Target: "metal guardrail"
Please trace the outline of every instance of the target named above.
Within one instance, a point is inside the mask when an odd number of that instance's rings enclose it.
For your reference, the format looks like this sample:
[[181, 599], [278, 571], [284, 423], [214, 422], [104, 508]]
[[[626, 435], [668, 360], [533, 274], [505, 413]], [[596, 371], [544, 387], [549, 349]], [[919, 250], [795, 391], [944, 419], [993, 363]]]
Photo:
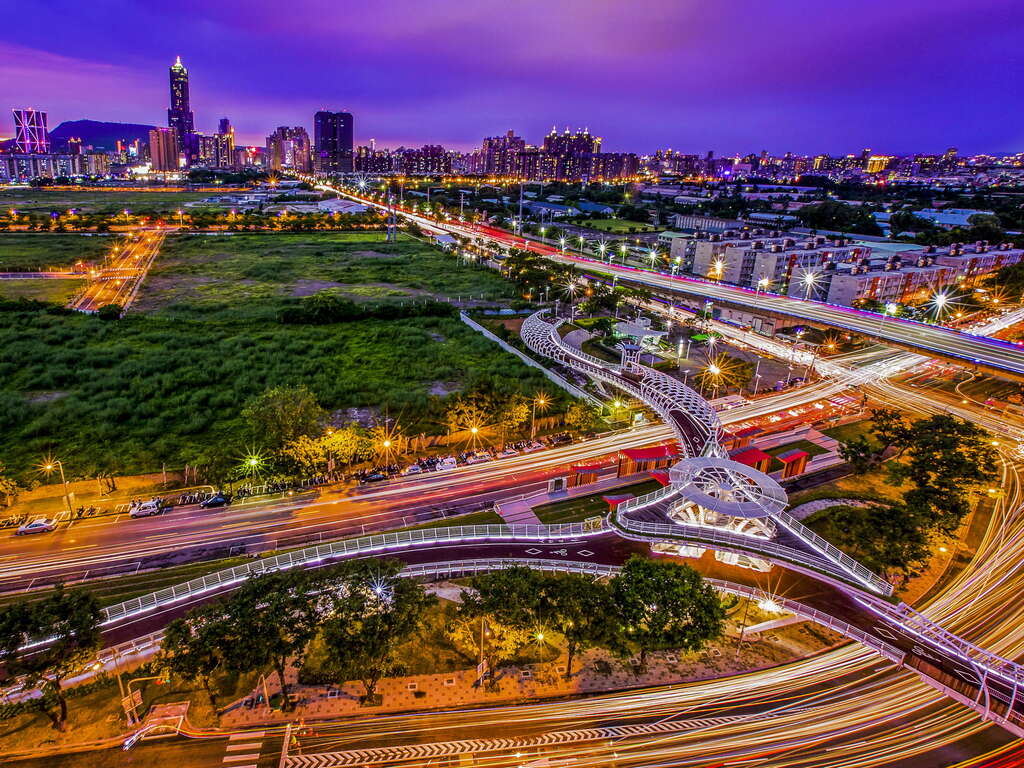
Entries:
[[415, 529], [373, 535], [313, 546], [292, 552], [288, 552], [219, 571], [176, 585], [103, 608], [103, 625], [108, 625], [126, 618], [150, 612], [185, 599], [212, 592], [239, 583], [252, 576], [317, 563], [335, 558], [433, 543], [445, 543], [476, 540], [500, 539], [513, 541], [519, 539], [540, 540], [594, 535], [604, 530], [603, 519], [593, 522], [546, 525], [508, 525], [494, 524]]
[[624, 513], [639, 510], [660, 502], [669, 498], [677, 494], [677, 490], [671, 484], [642, 495], [627, 500], [619, 504], [616, 509], [616, 513]]
[[883, 579], [854, 559], [805, 526], [793, 516], [784, 510], [772, 512], [771, 517], [784, 526], [794, 535], [808, 543], [815, 549], [821, 551], [846, 571], [853, 575], [866, 586], [874, 591], [887, 596], [893, 594], [893, 585]]

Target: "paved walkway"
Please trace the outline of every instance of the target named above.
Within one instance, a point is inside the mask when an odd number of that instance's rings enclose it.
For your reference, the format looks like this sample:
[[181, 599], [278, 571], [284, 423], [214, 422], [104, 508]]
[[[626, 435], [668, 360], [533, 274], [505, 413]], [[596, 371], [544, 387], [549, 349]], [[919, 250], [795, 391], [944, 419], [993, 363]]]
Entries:
[[840, 506], [869, 507], [873, 502], [860, 499], [854, 499], [834, 498], [832, 499], [819, 499], [810, 501], [796, 506], [789, 510], [789, 513], [799, 520], [802, 520], [817, 512], [831, 507]]
[[[405, 711], [420, 711], [585, 694], [672, 684], [715, 678], [772, 666], [821, 648], [821, 628], [813, 633], [800, 626], [762, 635], [759, 640], [748, 637], [738, 660], [736, 656], [736, 622], [730, 622], [729, 636], [710, 645], [700, 654], [655, 653], [650, 656], [647, 671], [641, 672], [601, 651], [593, 650], [580, 655], [574, 663], [575, 676], [570, 680], [565, 680], [565, 655], [549, 663], [502, 668], [494, 685], [475, 687], [476, 669], [385, 679], [376, 687], [383, 700], [382, 706], [364, 707], [359, 701], [365, 690], [359, 682], [348, 682], [339, 686], [297, 686], [298, 671], [291, 667], [286, 673], [299, 708], [287, 714], [261, 707], [236, 706], [221, 716], [221, 728], [238, 729], [285, 722], [299, 717], [310, 720]], [[279, 687], [274, 673], [266, 681], [272, 695]], [[839, 636], [830, 636], [834, 643]]]

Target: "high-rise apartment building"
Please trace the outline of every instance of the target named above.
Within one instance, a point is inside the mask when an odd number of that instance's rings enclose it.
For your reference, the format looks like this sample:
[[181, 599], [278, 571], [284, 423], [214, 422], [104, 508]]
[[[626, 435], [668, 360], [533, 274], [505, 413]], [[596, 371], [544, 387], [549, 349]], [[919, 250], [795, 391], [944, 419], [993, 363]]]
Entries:
[[176, 131], [179, 152], [184, 152], [188, 155], [193, 154], [193, 150], [197, 150], [199, 146], [193, 146], [197, 142], [192, 142], [190, 138], [194, 131], [194, 116], [190, 109], [189, 80], [188, 70], [181, 64], [180, 55], [169, 69], [170, 95], [170, 106], [168, 110], [168, 126]]
[[553, 178], [568, 180], [590, 177], [590, 156], [600, 152], [601, 138], [590, 135], [587, 129], [571, 133], [567, 128], [561, 135], [554, 129], [545, 137], [541, 150], [546, 156], [555, 158]]
[[315, 170], [320, 173], [350, 173], [354, 170], [353, 135], [353, 115], [347, 112], [333, 112], [321, 110], [314, 114], [314, 160]]
[[267, 167], [271, 170], [279, 170], [284, 167], [303, 172], [310, 172], [311, 168], [311, 151], [309, 138], [305, 128], [298, 126], [292, 127], [280, 126], [267, 139], [266, 145], [267, 161]]
[[179, 155], [180, 142], [176, 129], [172, 127], [168, 128], [158, 128], [149, 131], [149, 138], [151, 166], [154, 171], [175, 171], [180, 168]]
[[520, 155], [526, 150], [526, 143], [524, 139], [515, 135], [514, 130], [509, 130], [504, 136], [488, 137], [483, 140], [481, 151], [481, 159], [479, 171], [488, 175], [508, 177], [518, 175], [520, 171]]
[[50, 144], [47, 127], [47, 112], [31, 109], [15, 109], [13, 112], [15, 124], [15, 138], [16, 152], [24, 154], [44, 154], [50, 152]]

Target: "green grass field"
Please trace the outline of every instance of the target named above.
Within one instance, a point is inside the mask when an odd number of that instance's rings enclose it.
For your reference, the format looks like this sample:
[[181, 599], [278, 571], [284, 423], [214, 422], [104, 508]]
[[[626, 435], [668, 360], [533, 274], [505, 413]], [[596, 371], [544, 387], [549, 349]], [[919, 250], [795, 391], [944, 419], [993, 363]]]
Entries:
[[437, 382], [458, 382], [461, 389], [528, 393], [547, 389], [547, 379], [454, 318], [416, 317], [399, 320], [370, 319], [324, 325], [283, 325], [257, 314], [231, 316], [227, 312], [201, 319], [132, 313], [118, 322], [105, 322], [97, 317], [9, 307], [0, 312], [0, 434], [0, 462], [28, 482], [32, 467], [46, 454], [60, 455], [71, 476], [92, 476], [97, 472], [133, 473], [157, 470], [166, 461], [169, 467], [210, 463], [210, 454], [243, 456], [248, 438], [239, 415], [248, 400], [274, 386], [308, 386], [328, 411], [365, 406], [388, 411], [410, 434], [443, 432], [443, 398], [429, 394]]
[[633, 232], [646, 232], [655, 231], [657, 228], [652, 225], [641, 222], [637, 222], [621, 219], [612, 218], [610, 219], [590, 219], [579, 222], [580, 226], [591, 228], [614, 234], [621, 234]]
[[70, 301], [83, 286], [85, 281], [80, 279], [16, 279], [14, 280], [0, 280], [0, 299], [7, 299], [16, 300], [21, 298], [63, 305]]
[[0, 209], [13, 209], [25, 213], [49, 213], [54, 211], [65, 213], [70, 209], [92, 213], [118, 213], [126, 209], [136, 213], [147, 211], [172, 211], [186, 203], [200, 200], [218, 194], [217, 192], [169, 192], [123, 191], [91, 189], [79, 191], [73, 190], [18, 189], [0, 190]]
[[840, 442], [847, 442], [858, 437], [863, 436], [871, 438], [871, 433], [872, 423], [870, 419], [863, 420], [821, 430], [823, 434], [833, 438]]
[[51, 267], [60, 268], [69, 266], [79, 261], [88, 262], [100, 262], [105, 255], [121, 238], [114, 236], [40, 233], [36, 234], [0, 233], [0, 272], [8, 271], [45, 270]]
[[172, 308], [213, 308], [227, 304], [234, 305], [307, 295], [326, 290], [356, 301], [395, 301], [447, 297], [498, 299], [513, 297], [512, 287], [488, 268], [462, 264], [457, 257], [404, 235], [398, 243], [386, 243], [382, 232], [318, 233], [302, 234], [249, 233], [217, 236], [178, 235], [168, 238], [141, 291], [136, 307], [140, 312]]

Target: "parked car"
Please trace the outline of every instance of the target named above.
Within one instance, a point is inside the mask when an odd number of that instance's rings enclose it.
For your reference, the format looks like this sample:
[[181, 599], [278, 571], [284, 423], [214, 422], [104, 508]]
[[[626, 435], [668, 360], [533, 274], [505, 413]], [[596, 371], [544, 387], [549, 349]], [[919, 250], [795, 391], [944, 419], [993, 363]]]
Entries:
[[129, 514], [130, 518], [142, 517], [160, 514], [163, 511], [159, 500], [154, 499], [152, 500], [132, 505], [129, 510]]
[[422, 473], [423, 469], [420, 464], [412, 464], [403, 470], [403, 475], [414, 475]]
[[39, 517], [23, 524], [16, 530], [16, 535], [24, 535], [54, 531], [58, 525], [55, 519], [43, 517]]
[[229, 505], [231, 500], [230, 496], [220, 492], [219, 492], [200, 503], [200, 507], [205, 508], [211, 508]]
[[374, 472], [370, 474], [365, 476], [362, 480], [363, 483], [369, 483], [380, 482], [388, 479], [386, 475], [382, 473], [378, 472]]

